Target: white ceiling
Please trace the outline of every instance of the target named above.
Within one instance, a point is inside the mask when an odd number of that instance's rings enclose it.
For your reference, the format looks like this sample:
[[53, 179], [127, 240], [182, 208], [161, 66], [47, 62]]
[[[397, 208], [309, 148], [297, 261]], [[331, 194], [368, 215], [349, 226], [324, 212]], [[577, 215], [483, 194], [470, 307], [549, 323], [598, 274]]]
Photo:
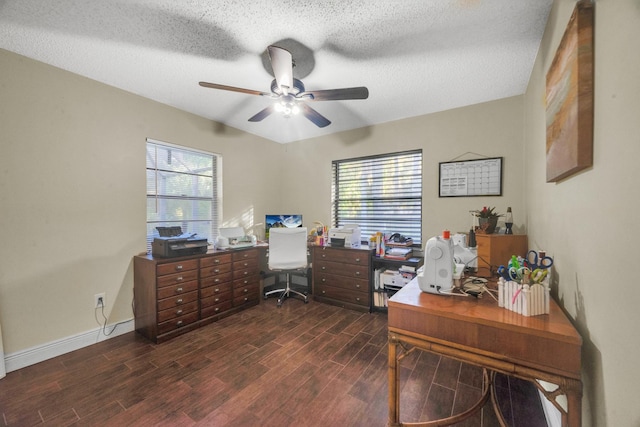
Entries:
[[[0, 0], [0, 47], [31, 58], [280, 143], [284, 143], [523, 94], [526, 88], [553, 0], [282, 0], [278, 1], [204, 0]], [[269, 98], [200, 87], [197, 82], [204, 81], [268, 92], [273, 77], [267, 72], [265, 50], [271, 43], [291, 50], [296, 65], [293, 73], [311, 90], [366, 86], [370, 94], [367, 100], [312, 102], [311, 106], [333, 122], [322, 130], [302, 116], [287, 118], [273, 114], [257, 124], [247, 119], [273, 102]]]

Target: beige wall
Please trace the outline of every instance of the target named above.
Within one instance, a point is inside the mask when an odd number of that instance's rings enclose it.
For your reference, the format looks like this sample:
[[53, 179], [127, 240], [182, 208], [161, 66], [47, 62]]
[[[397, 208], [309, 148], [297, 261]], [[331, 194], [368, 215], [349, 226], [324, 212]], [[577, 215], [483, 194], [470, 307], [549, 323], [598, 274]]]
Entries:
[[[300, 207], [314, 219], [329, 225], [331, 217], [331, 161], [341, 159], [414, 149], [423, 149], [423, 241], [446, 230], [467, 232], [471, 225], [470, 210], [481, 209], [484, 205], [496, 206], [499, 212], [504, 213], [509, 205], [513, 208], [517, 232], [524, 232], [524, 197], [521, 190], [524, 181], [523, 166], [523, 97], [514, 97], [506, 99], [435, 114], [386, 123], [377, 126], [285, 145], [287, 164], [286, 173], [293, 197], [286, 198], [285, 202], [293, 209]], [[439, 163], [456, 159], [466, 160], [483, 157], [504, 156], [503, 197], [476, 197], [438, 198]]]
[[640, 408], [637, 403], [640, 389], [640, 370], [637, 365], [640, 354], [640, 341], [637, 327], [640, 322], [640, 291], [633, 274], [639, 235], [636, 223], [638, 218], [640, 173], [638, 162], [640, 154], [640, 2], [636, 0], [603, 0], [595, 2], [595, 90], [594, 167], [557, 184], [545, 183], [545, 77], [573, 9], [575, 1], [559, 0], [554, 4], [526, 97], [526, 180], [525, 185], [530, 243], [535, 248], [545, 248], [555, 259], [553, 279], [554, 292], [577, 326], [583, 338], [583, 426], [640, 426]]
[[145, 142], [147, 137], [222, 154], [224, 163], [223, 216], [226, 224], [251, 226], [253, 211], [263, 212], [279, 206], [279, 192], [263, 183], [277, 179], [278, 173], [267, 160], [280, 145], [231, 129], [216, 127], [209, 121], [46, 65], [0, 50], [0, 139], [2, 146], [0, 161], [0, 204], [4, 244], [0, 246], [0, 314], [5, 352], [11, 354], [98, 328], [93, 307], [93, 294], [105, 292], [110, 323], [132, 318], [132, 256], [145, 250]]

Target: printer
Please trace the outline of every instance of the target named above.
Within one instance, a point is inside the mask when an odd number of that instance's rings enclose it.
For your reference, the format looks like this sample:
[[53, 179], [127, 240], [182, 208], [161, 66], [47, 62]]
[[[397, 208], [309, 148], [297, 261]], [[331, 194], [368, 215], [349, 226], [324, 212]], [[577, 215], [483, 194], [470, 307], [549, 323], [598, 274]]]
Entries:
[[333, 247], [359, 248], [361, 245], [361, 233], [359, 225], [347, 224], [337, 228], [331, 228], [329, 231], [329, 245]]
[[156, 227], [160, 236], [153, 239], [152, 246], [152, 255], [155, 257], [172, 257], [187, 256], [206, 253], [208, 249], [208, 242], [206, 238], [196, 237], [196, 234], [182, 233], [181, 227]]

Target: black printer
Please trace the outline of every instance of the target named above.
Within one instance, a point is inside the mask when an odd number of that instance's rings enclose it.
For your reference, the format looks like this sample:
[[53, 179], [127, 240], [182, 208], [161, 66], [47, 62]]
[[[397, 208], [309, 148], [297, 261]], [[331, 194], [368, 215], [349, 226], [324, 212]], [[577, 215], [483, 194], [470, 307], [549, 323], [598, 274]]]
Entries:
[[182, 233], [181, 227], [176, 226], [174, 227], [156, 227], [160, 236], [153, 239], [152, 246], [152, 255], [155, 257], [173, 257], [186, 256], [206, 253], [208, 249], [208, 242], [206, 238], [196, 237], [196, 234]]

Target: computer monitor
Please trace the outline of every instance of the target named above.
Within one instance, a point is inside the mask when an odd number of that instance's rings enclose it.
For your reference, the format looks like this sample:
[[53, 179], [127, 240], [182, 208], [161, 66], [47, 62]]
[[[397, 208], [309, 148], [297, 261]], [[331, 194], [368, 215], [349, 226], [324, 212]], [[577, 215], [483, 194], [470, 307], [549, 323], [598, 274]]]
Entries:
[[267, 214], [265, 217], [265, 237], [268, 241], [269, 236], [269, 232], [270, 228], [275, 227], [282, 227], [291, 228], [302, 227], [303, 220], [301, 214]]

